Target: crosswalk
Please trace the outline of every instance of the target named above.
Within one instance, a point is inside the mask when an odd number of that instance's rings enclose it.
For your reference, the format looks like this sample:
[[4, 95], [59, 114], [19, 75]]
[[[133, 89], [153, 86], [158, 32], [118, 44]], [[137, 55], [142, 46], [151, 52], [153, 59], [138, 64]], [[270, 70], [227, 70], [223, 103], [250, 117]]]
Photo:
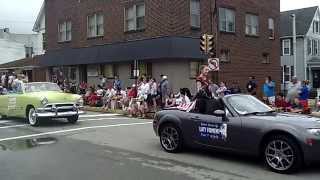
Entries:
[[[101, 121], [114, 120], [126, 118], [118, 114], [86, 114], [84, 115], [80, 115], [79, 118], [78, 122], [92, 122], [96, 121], [97, 122]], [[29, 126], [25, 120], [21, 119], [17, 119], [11, 118], [13, 119], [0, 119], [0, 130], [12, 128], [26, 127]]]

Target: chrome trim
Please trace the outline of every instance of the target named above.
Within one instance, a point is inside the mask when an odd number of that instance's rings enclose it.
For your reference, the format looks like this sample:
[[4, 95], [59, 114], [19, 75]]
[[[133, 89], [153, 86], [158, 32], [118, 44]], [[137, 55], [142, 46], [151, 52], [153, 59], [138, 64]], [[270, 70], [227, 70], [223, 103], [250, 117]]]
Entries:
[[55, 112], [57, 113], [53, 112], [38, 112], [37, 111], [36, 116], [42, 118], [40, 117], [45, 118], [53, 118], [64, 117], [68, 117], [78, 115], [85, 114], [85, 112], [83, 111], [71, 111], [69, 112], [57, 112], [59, 113]]
[[[85, 112], [81, 110], [79, 110], [83, 108], [83, 106], [80, 106], [75, 103], [70, 103], [66, 102], [68, 103], [52, 103], [48, 104], [41, 108], [37, 108], [36, 111], [36, 116], [39, 117], [46, 117], [50, 118], [63, 117], [67, 117], [76, 115], [85, 114]], [[62, 110], [65, 110], [65, 112], [58, 112]], [[65, 106], [62, 105], [67, 105]], [[56, 106], [61, 106], [59, 107]]]

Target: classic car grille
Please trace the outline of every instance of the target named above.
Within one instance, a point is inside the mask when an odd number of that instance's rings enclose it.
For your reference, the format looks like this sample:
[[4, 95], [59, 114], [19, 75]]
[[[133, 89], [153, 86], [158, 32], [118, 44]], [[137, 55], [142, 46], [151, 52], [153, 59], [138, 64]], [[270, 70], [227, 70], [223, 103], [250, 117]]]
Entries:
[[65, 112], [74, 111], [76, 110], [74, 106], [74, 104], [48, 104], [46, 107], [46, 111], [51, 112]]

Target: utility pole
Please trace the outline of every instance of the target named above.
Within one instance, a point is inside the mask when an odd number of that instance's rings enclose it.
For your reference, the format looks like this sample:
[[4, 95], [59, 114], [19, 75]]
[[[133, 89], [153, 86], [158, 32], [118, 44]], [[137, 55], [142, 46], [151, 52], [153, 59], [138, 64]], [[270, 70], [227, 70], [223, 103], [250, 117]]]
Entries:
[[294, 66], [294, 76], [297, 77], [297, 61], [296, 46], [296, 18], [295, 14], [293, 14], [291, 15], [292, 19], [292, 24], [293, 40], [293, 50]]

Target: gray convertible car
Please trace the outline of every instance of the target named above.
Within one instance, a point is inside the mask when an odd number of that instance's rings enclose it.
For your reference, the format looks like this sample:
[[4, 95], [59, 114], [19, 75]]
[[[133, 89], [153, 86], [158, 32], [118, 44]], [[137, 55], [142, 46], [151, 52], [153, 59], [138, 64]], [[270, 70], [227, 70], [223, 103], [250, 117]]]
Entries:
[[320, 161], [320, 119], [308, 116], [298, 114], [278, 113], [254, 97], [249, 95], [228, 95], [221, 99], [217, 100], [206, 100], [205, 105], [201, 104], [202, 108], [197, 108], [197, 104], [188, 111], [172, 110], [164, 110], [155, 114], [153, 125], [154, 130], [157, 136], [159, 136], [161, 145], [165, 151], [172, 153], [181, 151], [183, 147], [199, 147], [238, 153], [240, 154], [261, 157], [268, 168], [277, 173], [292, 173], [298, 171], [303, 164], [308, 164], [314, 161]]

